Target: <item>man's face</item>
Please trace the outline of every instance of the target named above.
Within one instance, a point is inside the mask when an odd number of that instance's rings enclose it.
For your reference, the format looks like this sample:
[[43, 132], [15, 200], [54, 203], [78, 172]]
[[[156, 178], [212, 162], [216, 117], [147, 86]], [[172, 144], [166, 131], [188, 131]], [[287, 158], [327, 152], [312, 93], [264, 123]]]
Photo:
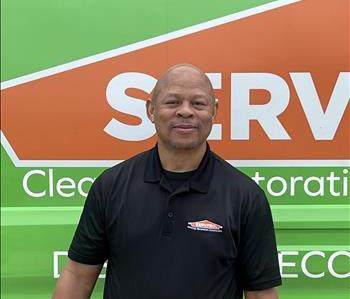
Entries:
[[211, 130], [216, 112], [211, 86], [202, 73], [192, 68], [185, 66], [181, 66], [171, 71], [167, 76], [152, 101], [148, 106], [148, 114], [150, 119], [154, 122], [159, 140], [157, 141], [170, 149], [195, 149], [205, 142]]

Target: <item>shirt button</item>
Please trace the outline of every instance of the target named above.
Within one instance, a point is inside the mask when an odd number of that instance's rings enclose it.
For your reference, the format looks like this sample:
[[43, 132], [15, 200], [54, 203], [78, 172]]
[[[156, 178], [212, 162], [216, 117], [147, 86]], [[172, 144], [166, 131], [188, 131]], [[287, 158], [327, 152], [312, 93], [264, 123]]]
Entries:
[[175, 215], [174, 214], [173, 212], [168, 212], [168, 217], [171, 218]]

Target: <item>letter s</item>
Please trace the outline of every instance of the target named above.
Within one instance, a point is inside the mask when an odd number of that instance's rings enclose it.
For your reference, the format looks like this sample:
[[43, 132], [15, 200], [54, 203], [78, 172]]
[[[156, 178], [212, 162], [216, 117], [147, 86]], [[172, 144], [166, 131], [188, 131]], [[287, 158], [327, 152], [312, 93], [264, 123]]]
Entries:
[[113, 118], [104, 129], [105, 132], [113, 137], [128, 141], [140, 141], [152, 137], [155, 133], [155, 127], [147, 117], [145, 101], [140, 99], [134, 98], [126, 95], [125, 92], [128, 88], [137, 88], [149, 93], [151, 92], [157, 81], [154, 77], [146, 74], [133, 72], [127, 72], [115, 76], [109, 83], [106, 90], [106, 95], [109, 105], [115, 109], [121, 112], [139, 117], [142, 122], [138, 125], [127, 125]]

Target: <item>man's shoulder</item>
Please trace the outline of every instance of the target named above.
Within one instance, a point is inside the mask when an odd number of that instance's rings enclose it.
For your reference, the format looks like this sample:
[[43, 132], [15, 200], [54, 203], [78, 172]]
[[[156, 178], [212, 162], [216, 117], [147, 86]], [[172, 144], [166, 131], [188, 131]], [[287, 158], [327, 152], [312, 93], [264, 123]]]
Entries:
[[119, 179], [123, 177], [130, 177], [131, 173], [144, 175], [142, 170], [146, 166], [147, 158], [151, 153], [153, 149], [149, 149], [129, 158], [111, 167], [104, 170], [99, 177], [100, 180], [109, 180], [107, 181]]
[[146, 164], [148, 156], [151, 154], [154, 149], [152, 148], [137, 154], [117, 164], [110, 168], [110, 171], [113, 172], [118, 171], [122, 171], [127, 170], [136, 166], [140, 166], [144, 164]]
[[259, 193], [261, 192], [261, 188], [257, 185], [255, 181], [246, 174], [241, 171], [231, 164], [222, 158], [217, 154], [213, 152], [213, 156], [215, 161], [215, 171], [214, 175], [222, 182], [228, 184], [234, 188], [238, 188], [242, 190]]

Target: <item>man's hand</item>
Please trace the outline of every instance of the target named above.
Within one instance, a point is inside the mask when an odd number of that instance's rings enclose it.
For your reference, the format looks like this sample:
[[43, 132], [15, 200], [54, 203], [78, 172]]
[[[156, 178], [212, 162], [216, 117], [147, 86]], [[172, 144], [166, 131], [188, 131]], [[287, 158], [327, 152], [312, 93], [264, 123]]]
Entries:
[[88, 265], [79, 263], [69, 260], [66, 266], [61, 274], [59, 279], [57, 283], [57, 286], [52, 298], [55, 299], [85, 299], [90, 298], [92, 291], [98, 276], [101, 270], [103, 265]]
[[244, 292], [245, 296], [245, 299], [278, 299], [278, 295], [276, 290], [275, 288], [271, 288], [269, 289], [257, 291], [246, 291]]

